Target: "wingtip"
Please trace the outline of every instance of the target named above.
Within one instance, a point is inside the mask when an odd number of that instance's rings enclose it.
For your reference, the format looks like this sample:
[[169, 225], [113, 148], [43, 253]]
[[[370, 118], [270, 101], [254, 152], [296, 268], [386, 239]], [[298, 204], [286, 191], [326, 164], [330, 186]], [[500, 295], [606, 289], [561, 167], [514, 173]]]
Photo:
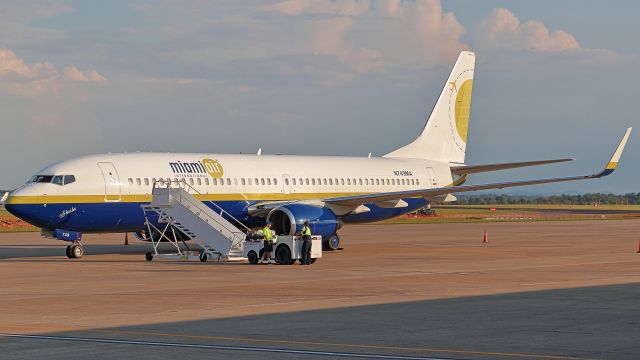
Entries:
[[605, 168], [601, 173], [596, 176], [598, 177], [603, 177], [611, 174], [615, 170], [616, 170], [621, 157], [633, 127], [628, 127], [624, 135], [618, 145], [613, 155], [605, 167]]

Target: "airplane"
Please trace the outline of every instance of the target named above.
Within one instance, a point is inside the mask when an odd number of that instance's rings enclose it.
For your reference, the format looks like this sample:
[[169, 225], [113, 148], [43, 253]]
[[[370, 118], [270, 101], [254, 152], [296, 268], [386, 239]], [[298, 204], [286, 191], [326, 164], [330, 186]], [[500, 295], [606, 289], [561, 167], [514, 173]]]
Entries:
[[338, 231], [343, 224], [374, 222], [401, 216], [433, 203], [454, 201], [454, 193], [601, 178], [615, 171], [632, 128], [628, 128], [604, 170], [591, 175], [504, 182], [474, 185], [463, 185], [471, 174], [563, 162], [574, 159], [560, 159], [476, 165], [465, 164], [465, 159], [475, 59], [474, 52], [462, 51], [423, 129], [415, 140], [381, 157], [301, 156], [252, 154], [127, 153], [84, 156], [50, 165], [38, 172], [24, 185], [11, 192], [4, 202], [6, 209], [15, 216], [46, 231], [61, 231], [69, 238], [68, 234], [133, 232], [138, 239], [147, 241], [159, 235], [145, 232], [145, 218], [140, 206], [151, 203], [153, 186], [181, 181], [197, 191], [194, 195], [209, 207], [218, 206], [248, 227], [257, 228], [271, 221], [276, 234], [293, 234], [299, 232], [304, 221], [309, 221], [314, 235], [321, 235], [325, 249], [334, 250], [341, 246]]

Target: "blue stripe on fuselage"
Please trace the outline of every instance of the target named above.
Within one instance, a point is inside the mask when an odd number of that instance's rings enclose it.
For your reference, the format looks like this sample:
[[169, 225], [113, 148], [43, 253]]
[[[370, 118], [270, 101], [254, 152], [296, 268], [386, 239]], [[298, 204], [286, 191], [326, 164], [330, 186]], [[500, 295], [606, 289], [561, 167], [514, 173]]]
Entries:
[[[95, 232], [132, 232], [144, 229], [144, 215], [140, 206], [147, 203], [131, 202], [112, 202], [114, 203], [42, 204], [6, 204], [6, 209], [11, 213], [35, 226], [48, 229], [63, 229], [88, 233]], [[358, 223], [379, 221], [399, 216], [416, 210], [426, 205], [426, 201], [420, 198], [405, 199], [409, 206], [402, 208], [382, 208], [373, 204], [364, 204], [372, 210], [365, 213], [342, 216], [343, 223]], [[249, 226], [261, 226], [264, 219], [249, 217], [247, 208], [254, 202], [242, 201], [220, 201], [215, 203], [237, 219]], [[149, 217], [150, 221], [155, 224], [158, 217]], [[207, 206], [214, 207], [206, 201]]]

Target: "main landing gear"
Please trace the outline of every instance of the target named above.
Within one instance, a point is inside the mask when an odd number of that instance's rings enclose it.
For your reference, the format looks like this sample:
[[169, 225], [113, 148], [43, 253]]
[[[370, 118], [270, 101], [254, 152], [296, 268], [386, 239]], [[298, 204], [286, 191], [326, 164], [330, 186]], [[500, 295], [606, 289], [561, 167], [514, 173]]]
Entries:
[[77, 258], [81, 258], [84, 254], [83, 244], [79, 241], [74, 241], [73, 244], [66, 247], [66, 256], [71, 259]]
[[332, 235], [325, 240], [323, 240], [323, 250], [328, 251], [335, 251], [340, 249], [340, 239], [337, 233]]

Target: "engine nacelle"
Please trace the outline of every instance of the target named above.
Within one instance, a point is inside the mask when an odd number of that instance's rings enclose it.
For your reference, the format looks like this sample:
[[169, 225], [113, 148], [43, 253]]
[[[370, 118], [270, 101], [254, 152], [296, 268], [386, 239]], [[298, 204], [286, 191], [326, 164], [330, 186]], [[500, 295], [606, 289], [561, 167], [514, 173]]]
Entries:
[[267, 220], [272, 222], [272, 227], [276, 234], [285, 235], [294, 235], [301, 230], [305, 221], [308, 221], [312, 234], [317, 235], [321, 235], [323, 239], [335, 234], [342, 224], [333, 211], [325, 207], [302, 204], [290, 204], [281, 206], [271, 210], [267, 216]]
[[[138, 240], [147, 242], [151, 242], [153, 237], [154, 241], [166, 242], [168, 240], [161, 237], [160, 233], [152, 229], [152, 236], [149, 235], [149, 232], [146, 230], [141, 230], [134, 233], [134, 235]], [[187, 241], [190, 239], [176, 228], [175, 232], [167, 231], [164, 235], [170, 238], [174, 241]], [[178, 239], [174, 239], [173, 236], [174, 232], [177, 238]]]
[[147, 230], [142, 230], [135, 232], [134, 235], [137, 239], [141, 241], [150, 242], [151, 240]]

